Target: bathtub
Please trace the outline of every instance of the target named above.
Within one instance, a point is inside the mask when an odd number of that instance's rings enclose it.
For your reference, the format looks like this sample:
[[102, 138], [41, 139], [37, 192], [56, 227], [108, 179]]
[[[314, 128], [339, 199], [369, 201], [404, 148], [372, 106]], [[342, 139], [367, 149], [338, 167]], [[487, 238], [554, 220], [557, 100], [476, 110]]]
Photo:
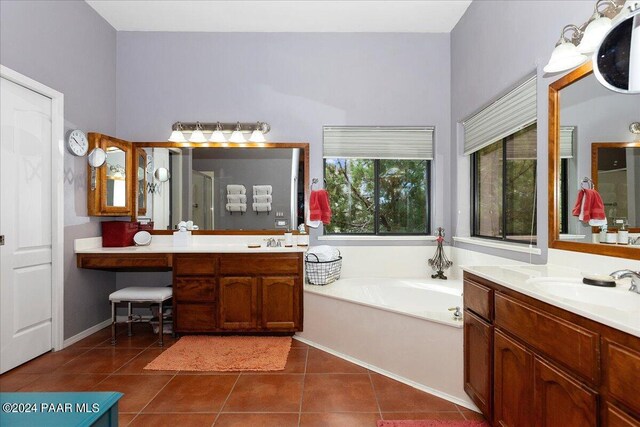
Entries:
[[346, 278], [325, 286], [304, 285], [304, 331], [295, 335], [302, 341], [367, 368], [443, 398], [470, 409], [477, 410], [463, 390], [463, 322], [454, 319], [450, 307], [462, 307], [462, 280], [371, 278]]
[[458, 328], [462, 328], [462, 322], [455, 320], [448, 309], [454, 307], [462, 307], [462, 280], [408, 279], [380, 278], [350, 278], [340, 280], [331, 285], [323, 286], [306, 285], [305, 291], [388, 311], [421, 319], [428, 320]]

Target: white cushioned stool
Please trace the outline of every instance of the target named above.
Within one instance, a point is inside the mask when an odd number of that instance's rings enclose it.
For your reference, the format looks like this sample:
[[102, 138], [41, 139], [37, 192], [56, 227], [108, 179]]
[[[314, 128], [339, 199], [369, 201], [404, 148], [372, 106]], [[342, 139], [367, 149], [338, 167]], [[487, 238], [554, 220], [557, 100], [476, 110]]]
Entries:
[[172, 287], [127, 287], [110, 294], [109, 299], [111, 303], [112, 317], [112, 335], [111, 344], [116, 345], [116, 303], [128, 302], [128, 317], [127, 321], [128, 327], [128, 336], [132, 336], [132, 328], [131, 323], [133, 322], [132, 309], [132, 303], [146, 303], [159, 304], [159, 345], [163, 347], [163, 302], [172, 297]]

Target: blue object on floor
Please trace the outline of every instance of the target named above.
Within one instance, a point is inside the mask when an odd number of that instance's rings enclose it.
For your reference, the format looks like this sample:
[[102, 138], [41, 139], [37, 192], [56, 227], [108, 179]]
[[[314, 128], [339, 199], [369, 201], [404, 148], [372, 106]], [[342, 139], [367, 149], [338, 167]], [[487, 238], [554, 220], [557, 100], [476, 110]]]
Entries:
[[97, 427], [118, 426], [118, 401], [124, 394], [115, 392], [16, 392], [14, 393], [0, 393], [0, 426], [4, 427], [23, 426], [54, 426], [58, 427], [93, 426]]

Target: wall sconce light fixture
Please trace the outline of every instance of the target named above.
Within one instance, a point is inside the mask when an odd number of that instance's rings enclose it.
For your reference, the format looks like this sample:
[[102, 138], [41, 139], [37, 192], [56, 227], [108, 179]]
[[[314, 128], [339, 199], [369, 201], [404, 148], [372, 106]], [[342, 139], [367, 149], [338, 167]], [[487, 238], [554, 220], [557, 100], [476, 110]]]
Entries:
[[[560, 39], [552, 53], [549, 63], [544, 68], [545, 73], [554, 73], [566, 71], [577, 67], [587, 61], [589, 57], [601, 43], [607, 33], [612, 27], [613, 23], [618, 21], [621, 16], [626, 16], [640, 3], [636, 0], [597, 0], [594, 8], [594, 12], [588, 20], [580, 26], [568, 25], [563, 28]], [[571, 38], [566, 38], [565, 33], [571, 29], [573, 33]]]

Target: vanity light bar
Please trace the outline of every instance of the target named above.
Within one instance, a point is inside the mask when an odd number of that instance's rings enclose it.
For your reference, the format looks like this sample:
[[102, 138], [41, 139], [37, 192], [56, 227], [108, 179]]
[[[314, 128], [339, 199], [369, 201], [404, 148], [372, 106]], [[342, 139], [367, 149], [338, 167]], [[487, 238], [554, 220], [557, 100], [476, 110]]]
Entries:
[[[249, 140], [250, 142], [259, 143], [265, 142], [264, 134], [268, 133], [271, 128], [268, 123], [259, 121], [255, 123], [242, 123], [238, 122], [234, 123], [206, 122], [177, 122], [172, 125], [172, 130], [171, 135], [168, 140], [171, 142], [187, 142], [187, 140], [184, 134], [186, 132], [190, 132], [190, 136], [188, 142], [202, 143], [207, 142], [217, 142], [224, 143], [228, 142], [239, 143], [243, 143], [247, 142], [243, 133], [251, 133]], [[204, 136], [203, 132], [211, 132], [209, 140]], [[223, 133], [232, 133], [229, 139]]]
[[268, 133], [271, 128], [269, 124], [265, 122], [225, 122], [183, 122], [177, 121], [172, 126], [172, 131], [192, 132], [199, 129], [204, 132], [213, 132], [217, 130], [220, 130], [225, 133], [231, 133], [236, 130], [239, 125], [240, 131], [243, 132], [250, 133], [256, 130], [260, 130], [264, 134]]

